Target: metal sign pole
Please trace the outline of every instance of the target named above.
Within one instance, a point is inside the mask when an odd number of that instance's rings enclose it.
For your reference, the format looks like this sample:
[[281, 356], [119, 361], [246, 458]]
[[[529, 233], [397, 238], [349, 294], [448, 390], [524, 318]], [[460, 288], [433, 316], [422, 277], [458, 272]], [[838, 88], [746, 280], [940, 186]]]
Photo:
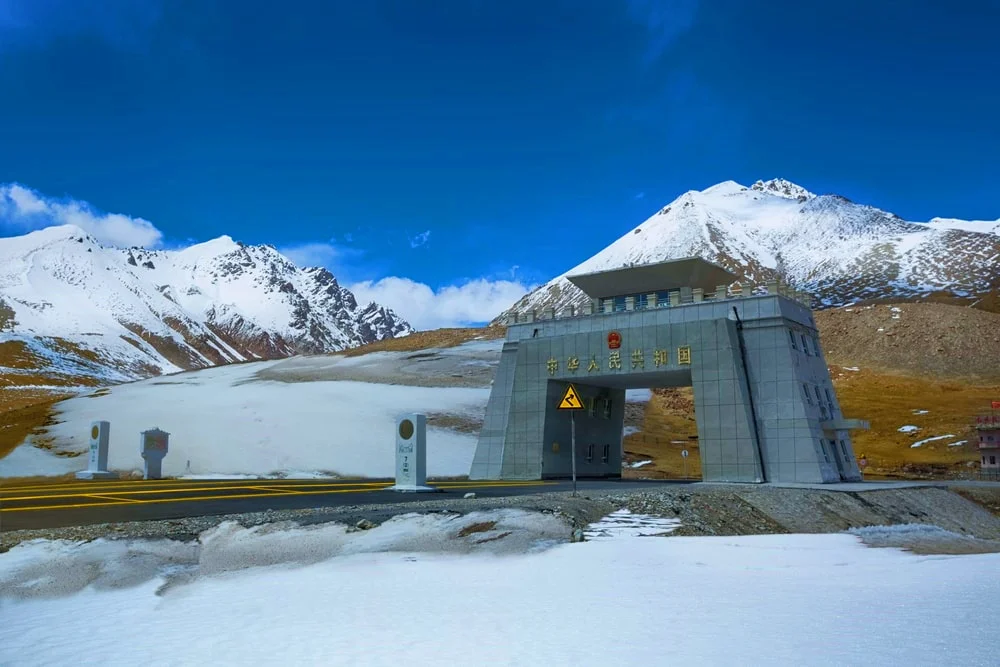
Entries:
[[576, 458], [575, 454], [576, 450], [575, 441], [575, 414], [576, 410], [570, 410], [571, 422], [571, 463], [572, 469], [573, 497], [576, 497], [577, 493], [576, 466]]

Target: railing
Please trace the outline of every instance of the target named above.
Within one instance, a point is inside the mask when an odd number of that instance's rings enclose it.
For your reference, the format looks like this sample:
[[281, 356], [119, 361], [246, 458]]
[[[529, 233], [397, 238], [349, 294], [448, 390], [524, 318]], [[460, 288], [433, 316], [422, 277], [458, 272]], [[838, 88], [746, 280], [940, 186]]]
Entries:
[[1000, 414], [990, 414], [988, 415], [980, 415], [976, 416], [975, 428], [979, 430], [994, 430], [992, 429], [1000, 430]]
[[774, 295], [781, 295], [794, 300], [808, 307], [812, 306], [812, 296], [807, 292], [793, 289], [779, 281], [768, 281], [764, 286], [719, 285], [714, 292], [706, 292], [701, 288], [685, 288], [665, 291], [666, 298], [659, 298], [665, 292], [592, 300], [579, 307], [571, 305], [557, 313], [552, 307], [541, 310], [534, 309], [522, 312], [512, 311], [508, 314], [508, 324], [528, 323], [538, 321], [621, 312], [629, 312], [690, 305], [709, 302], [731, 301], [753, 296]]

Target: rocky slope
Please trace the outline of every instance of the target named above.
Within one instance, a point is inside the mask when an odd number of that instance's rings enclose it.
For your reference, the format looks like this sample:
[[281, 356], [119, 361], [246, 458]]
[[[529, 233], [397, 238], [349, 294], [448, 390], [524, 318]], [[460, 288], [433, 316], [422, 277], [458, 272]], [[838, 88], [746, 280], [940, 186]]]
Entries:
[[0, 238], [0, 384], [22, 384], [15, 375], [29, 373], [43, 376], [34, 384], [59, 383], [58, 376], [88, 378], [116, 382], [162, 373], [248, 360], [339, 350], [410, 333], [413, 328], [389, 309], [374, 303], [363, 305], [324, 268], [300, 269], [271, 246], [248, 246], [223, 237], [177, 251], [107, 248], [75, 226], [59, 226], [12, 238]]
[[891, 213], [852, 202], [838, 195], [816, 195], [781, 178], [747, 187], [729, 180], [700, 192], [688, 191], [597, 254], [524, 297], [512, 309], [521, 310], [582, 304], [585, 296], [565, 278], [569, 275], [693, 256], [702, 257], [734, 271], [742, 282], [758, 285], [775, 276], [817, 296], [819, 306], [844, 305], [855, 300], [929, 298], [993, 309], [1000, 284], [1000, 223], [936, 218], [927, 223], [908, 222]]

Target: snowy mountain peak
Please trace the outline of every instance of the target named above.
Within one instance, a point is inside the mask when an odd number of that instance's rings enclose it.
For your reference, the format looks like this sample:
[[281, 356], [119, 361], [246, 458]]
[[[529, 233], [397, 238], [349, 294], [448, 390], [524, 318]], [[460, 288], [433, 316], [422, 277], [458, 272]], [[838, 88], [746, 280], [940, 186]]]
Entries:
[[700, 193], [704, 195], [714, 195], [718, 196], [735, 195], [747, 191], [747, 187], [732, 180], [728, 180], [705, 189]]
[[805, 201], [816, 196], [804, 188], [783, 178], [777, 178], [766, 181], [759, 180], [751, 186], [751, 189], [757, 191], [775, 195], [789, 199], [800, 201]]
[[248, 246], [225, 236], [177, 251], [103, 247], [77, 226], [51, 227], [19, 237], [0, 238], [0, 340], [18, 340], [32, 348], [35, 357], [51, 358], [53, 365], [66, 367], [66, 342], [82, 352], [77, 356], [89, 364], [73, 372], [120, 380], [237, 361], [336, 351], [412, 332], [411, 326], [389, 309], [376, 304], [360, 309], [353, 294], [324, 269], [301, 269], [271, 246]]
[[784, 179], [773, 179], [748, 188], [728, 180], [701, 191], [688, 191], [603, 249], [521, 299], [512, 310], [563, 308], [584, 303], [587, 298], [565, 276], [690, 257], [701, 257], [735, 272], [740, 282], [758, 286], [772, 279], [781, 279], [814, 294], [825, 306], [863, 299], [906, 298], [950, 295], [960, 303], [979, 303], [1000, 286], [1000, 223], [935, 219], [928, 223], [908, 222], [891, 213], [835, 195], [817, 196]]

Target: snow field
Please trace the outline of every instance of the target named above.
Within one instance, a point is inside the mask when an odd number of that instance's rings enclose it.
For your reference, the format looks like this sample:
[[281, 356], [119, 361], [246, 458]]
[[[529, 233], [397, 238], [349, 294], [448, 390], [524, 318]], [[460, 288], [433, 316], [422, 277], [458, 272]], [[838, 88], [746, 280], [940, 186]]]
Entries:
[[[623, 537], [608, 533], [628, 521], [652, 532], [666, 532], [670, 526], [645, 525], [650, 518], [618, 513], [603, 520], [605, 533], [593, 541], [545, 547], [544, 539], [532, 539], [536, 549], [516, 555], [427, 553], [422, 546], [448, 544], [440, 528], [441, 517], [401, 517], [371, 531], [352, 533], [330, 527], [304, 529], [220, 527], [203, 538], [200, 559], [215, 565], [185, 579], [183, 570], [195, 547], [176, 543], [28, 543], [0, 556], [6, 622], [0, 626], [0, 664], [194, 665], [207, 663], [377, 665], [441, 663], [507, 665], [767, 665], [994, 664], [996, 644], [985, 641], [976, 620], [1000, 612], [999, 555], [921, 557], [890, 548], [867, 548], [856, 535], [778, 535], [739, 537]], [[48, 580], [83, 571], [106, 577], [62, 588], [60, 597], [10, 595], [11, 572], [21, 587], [44, 589]], [[485, 513], [477, 518], [520, 523], [512, 532], [536, 536], [567, 527], [551, 517], [521, 513], [504, 517]], [[134, 574], [144, 560], [167, 561], [174, 558], [174, 585], [163, 586], [171, 575]], [[924, 626], [933, 613], [934, 632], [916, 631]], [[933, 534], [933, 526], [907, 530]]]
[[[162, 377], [114, 387], [105, 396], [73, 398], [60, 404], [59, 423], [49, 429], [57, 451], [86, 453], [89, 424], [96, 419], [111, 421], [109, 469], [121, 471], [142, 470], [139, 443], [140, 432], [157, 426], [170, 433], [169, 452], [163, 463], [163, 475], [272, 475], [280, 472], [294, 476], [315, 471], [332, 472], [347, 476], [390, 477], [394, 474], [395, 422], [398, 415], [409, 412], [434, 412], [482, 416], [490, 388], [432, 388], [337, 381], [295, 383], [254, 381], [254, 373], [276, 362], [256, 362]], [[428, 427], [428, 475], [467, 475], [476, 445], [476, 435]], [[24, 444], [0, 461], [0, 477], [61, 474], [87, 468], [87, 456], [61, 457]]]

